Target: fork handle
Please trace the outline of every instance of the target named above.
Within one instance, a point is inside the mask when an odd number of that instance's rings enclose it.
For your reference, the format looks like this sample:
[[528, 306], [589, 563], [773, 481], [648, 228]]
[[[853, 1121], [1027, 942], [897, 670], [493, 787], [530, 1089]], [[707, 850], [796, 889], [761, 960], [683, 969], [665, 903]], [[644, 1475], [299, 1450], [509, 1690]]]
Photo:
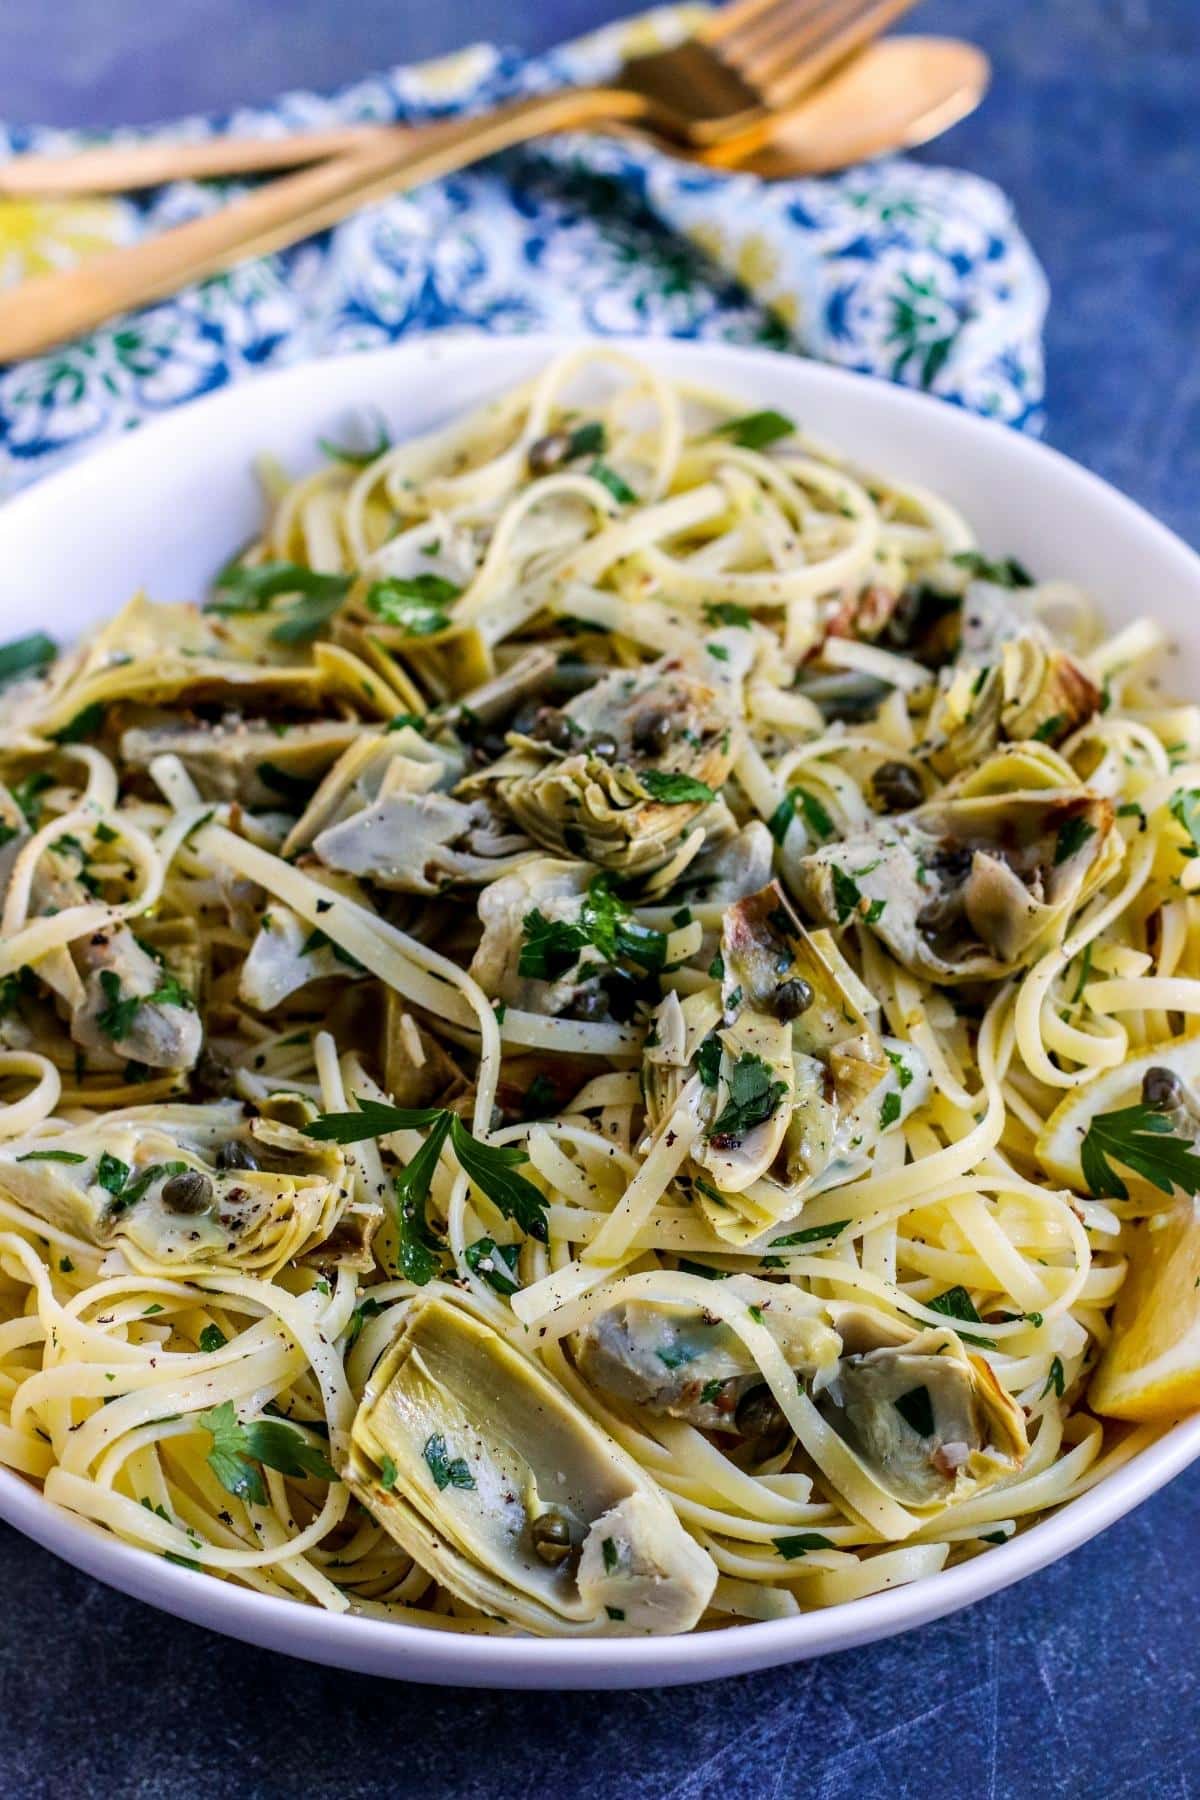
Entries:
[[36, 277], [0, 295], [0, 364], [35, 355], [98, 326], [111, 317], [153, 301], [246, 260], [269, 254], [330, 226], [348, 214], [388, 194], [418, 185], [533, 137], [599, 123], [645, 119], [651, 110], [648, 101], [628, 90], [573, 87], [512, 102], [484, 116], [449, 121], [422, 131], [418, 144], [379, 141], [275, 181], [213, 213], [133, 245], [106, 252], [69, 271]]
[[390, 124], [346, 126], [324, 131], [291, 133], [277, 138], [214, 137], [194, 142], [157, 142], [101, 145], [61, 156], [23, 153], [0, 163], [0, 198], [51, 197], [121, 193], [159, 186], [175, 181], [231, 178], [294, 169], [330, 157], [355, 152], [375, 141], [408, 139], [411, 128]]

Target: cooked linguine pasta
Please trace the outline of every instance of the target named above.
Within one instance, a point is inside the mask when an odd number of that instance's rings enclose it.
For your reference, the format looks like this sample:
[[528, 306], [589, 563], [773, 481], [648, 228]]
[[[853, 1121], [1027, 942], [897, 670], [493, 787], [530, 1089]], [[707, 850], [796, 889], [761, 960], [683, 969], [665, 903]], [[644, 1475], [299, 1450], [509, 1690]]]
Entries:
[[589, 345], [473, 415], [416, 440], [329, 452], [303, 480], [264, 467], [265, 525], [197, 605], [134, 601], [73, 650], [33, 634], [0, 650], [0, 1461], [41, 1485], [48, 1501], [148, 1552], [266, 1592], [368, 1616], [476, 1632], [631, 1634], [785, 1617], [915, 1580], [1002, 1542], [1136, 1453], [1172, 1406], [1122, 1405], [1104, 1361], [1117, 1294], [1152, 1220], [1198, 1188], [1199, 1004], [1200, 708], [1164, 702], [1151, 673], [1161, 634], [1146, 620], [1108, 637], [1084, 594], [977, 546], [969, 522], [940, 496], [848, 461], [789, 419], [676, 385], [626, 355]]

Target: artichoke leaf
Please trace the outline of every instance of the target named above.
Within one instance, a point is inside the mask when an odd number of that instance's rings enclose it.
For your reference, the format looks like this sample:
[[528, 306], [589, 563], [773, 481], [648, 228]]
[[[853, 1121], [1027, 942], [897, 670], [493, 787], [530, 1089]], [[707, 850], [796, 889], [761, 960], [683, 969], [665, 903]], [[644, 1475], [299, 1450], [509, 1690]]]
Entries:
[[[716, 1566], [684, 1530], [660, 1487], [545, 1374], [494, 1330], [459, 1305], [433, 1295], [410, 1306], [398, 1338], [377, 1365], [356, 1415], [345, 1479], [359, 1499], [421, 1566], [461, 1599], [536, 1635], [661, 1633], [690, 1630], [708, 1606], [716, 1581]], [[538, 1521], [551, 1514], [567, 1554], [546, 1558], [539, 1554]]]

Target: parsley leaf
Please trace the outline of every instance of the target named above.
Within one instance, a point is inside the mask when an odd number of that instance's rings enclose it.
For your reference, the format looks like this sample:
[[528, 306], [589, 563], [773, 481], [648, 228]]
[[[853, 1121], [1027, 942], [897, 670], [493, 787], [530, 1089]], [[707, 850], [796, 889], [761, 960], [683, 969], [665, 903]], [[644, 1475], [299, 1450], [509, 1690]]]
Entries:
[[718, 1084], [723, 1049], [719, 1039], [715, 1033], [711, 1033], [702, 1042], [698, 1048], [695, 1059], [697, 1070], [705, 1087], [715, 1088]]
[[[515, 1220], [522, 1230], [544, 1242], [548, 1240], [545, 1197], [532, 1183], [516, 1172], [516, 1165], [528, 1160], [524, 1151], [514, 1145], [498, 1145], [477, 1141], [457, 1116], [437, 1107], [409, 1109], [366, 1100], [355, 1111], [322, 1115], [305, 1128], [306, 1135], [319, 1140], [350, 1144], [401, 1130], [434, 1126], [443, 1143], [447, 1128], [460, 1167], [505, 1217]], [[399, 1179], [412, 1182], [412, 1163]], [[413, 1163], [427, 1151], [434, 1132]]]
[[104, 725], [107, 702], [96, 701], [83, 708], [65, 725], [47, 735], [60, 744], [68, 744], [81, 741], [97, 734]]
[[1115, 1159], [1165, 1194], [1172, 1195], [1176, 1188], [1193, 1197], [1200, 1192], [1200, 1159], [1191, 1140], [1173, 1134], [1168, 1117], [1138, 1104], [1093, 1117], [1080, 1147], [1084, 1180], [1093, 1196], [1128, 1200], [1127, 1186], [1111, 1165]]
[[345, 575], [325, 574], [291, 562], [275, 560], [252, 566], [232, 562], [218, 575], [214, 583], [214, 597], [205, 609], [222, 613], [260, 613], [267, 610], [272, 600], [283, 595], [293, 594], [304, 597], [326, 597], [335, 590], [344, 595], [351, 584], [351, 578]]
[[106, 968], [99, 972], [99, 982], [106, 1004], [98, 1013], [96, 1021], [98, 1028], [113, 1039], [119, 1039], [127, 1036], [133, 1024], [134, 1018], [142, 1003], [142, 997], [135, 995], [122, 997], [120, 978], [116, 971]]
[[[967, 1290], [960, 1284], [925, 1302], [930, 1310], [959, 1321], [978, 1323], [982, 1322]], [[991, 1339], [961, 1331], [957, 1333], [965, 1342], [981, 1348], [994, 1349], [995, 1345]]]
[[880, 1116], [881, 1127], [886, 1130], [900, 1119], [901, 1111], [901, 1102], [899, 1093], [892, 1091], [884, 1095]]
[[580, 953], [590, 942], [580, 921], [548, 920], [538, 908], [534, 908], [521, 920], [524, 937], [519, 956], [518, 972], [521, 977], [550, 981], [556, 979], [576, 964]]
[[228, 1341], [226, 1336], [218, 1325], [211, 1323], [202, 1329], [197, 1341], [199, 1350], [205, 1354], [212, 1354], [225, 1346]]
[[638, 772], [638, 779], [645, 790], [652, 798], [664, 804], [708, 803], [716, 798], [715, 790], [704, 782], [684, 773], [650, 768]]
[[451, 1459], [445, 1437], [439, 1433], [434, 1433], [427, 1440], [423, 1448], [423, 1455], [438, 1490], [443, 1491], [448, 1487], [463, 1489], [475, 1489], [475, 1480], [465, 1459], [460, 1457]]
[[344, 1353], [348, 1354], [360, 1337], [367, 1319], [385, 1311], [388, 1303], [376, 1299], [369, 1295], [358, 1302], [352, 1313], [345, 1340]]
[[1060, 1357], [1055, 1355], [1052, 1360], [1048, 1376], [1039, 1398], [1044, 1397], [1052, 1388], [1058, 1398], [1062, 1398], [1065, 1390], [1065, 1371]]
[[745, 628], [752, 626], [752, 615], [748, 609], [735, 603], [725, 602], [704, 602], [702, 610], [706, 622], [712, 625], [724, 625]]
[[980, 579], [1009, 589], [1036, 585], [1033, 578], [1018, 560], [1010, 557], [997, 560], [990, 560], [978, 551], [971, 550], [954, 554], [951, 559], [953, 564], [967, 571], [973, 579]]
[[781, 438], [795, 433], [797, 427], [793, 421], [774, 409], [766, 409], [727, 420], [717, 428], [717, 434], [730, 437], [737, 445], [754, 450], [758, 450]]
[[1177, 790], [1170, 800], [1169, 809], [1171, 814], [1187, 833], [1191, 841], [1191, 846], [1184, 854], [1191, 855], [1200, 848], [1200, 790]]
[[861, 892], [855, 880], [833, 864], [832, 871], [832, 889], [837, 920], [838, 924], [844, 924], [851, 915], [856, 912], [862, 897]]
[[42, 632], [35, 632], [0, 646], [0, 688], [23, 678], [40, 673], [57, 657], [57, 646], [55, 641]]
[[443, 1109], [437, 1107], [415, 1108], [402, 1108], [367, 1099], [360, 1102], [356, 1110], [342, 1113], [328, 1113], [319, 1116], [305, 1128], [305, 1134], [320, 1141], [349, 1144], [389, 1134], [402, 1129], [420, 1129], [435, 1123], [443, 1116]]
[[1095, 835], [1096, 827], [1081, 816], [1077, 815], [1068, 819], [1059, 830], [1054, 853], [1054, 865], [1059, 866], [1076, 854], [1089, 839]]
[[80, 1164], [88, 1161], [84, 1154], [63, 1150], [48, 1149], [39, 1151], [33, 1151], [17, 1156], [16, 1162], [45, 1161], [72, 1164]]
[[524, 939], [517, 968], [522, 976], [553, 981], [573, 966], [584, 947], [595, 947], [610, 965], [626, 958], [647, 969], [659, 970], [665, 962], [667, 934], [641, 925], [632, 915], [629, 907], [612, 892], [608, 875], [599, 873], [591, 882], [576, 921], [550, 921], [535, 907], [523, 920]]
[[431, 1184], [450, 1126], [451, 1114], [442, 1111], [420, 1150], [394, 1179], [399, 1243], [399, 1263], [404, 1276], [418, 1286], [424, 1286], [440, 1272], [440, 1243], [428, 1226], [425, 1209]]
[[571, 461], [585, 454], [597, 455], [607, 447], [605, 427], [601, 421], [588, 421], [572, 430], [569, 435], [565, 461]]
[[516, 1172], [516, 1165], [527, 1161], [526, 1153], [517, 1146], [482, 1143], [473, 1137], [456, 1115], [451, 1120], [451, 1142], [461, 1168], [504, 1217], [513, 1220], [522, 1231], [542, 1242], [548, 1242], [547, 1199], [530, 1181]]
[[768, 822], [768, 827], [776, 843], [782, 844], [799, 809], [812, 835], [819, 840], [828, 840], [836, 834], [834, 822], [824, 805], [810, 792], [798, 787], [790, 790], [776, 808]]
[[198, 1423], [211, 1434], [212, 1443], [206, 1460], [224, 1490], [252, 1504], [266, 1505], [267, 1491], [258, 1463], [289, 1477], [313, 1477], [331, 1482], [339, 1478], [320, 1449], [313, 1447], [300, 1432], [282, 1421], [261, 1419], [244, 1425], [238, 1420], [232, 1400], [198, 1415]]
[[602, 460], [598, 459], [592, 463], [587, 472], [592, 478], [600, 482], [619, 504], [626, 505], [637, 504], [637, 495], [613, 468]]
[[429, 636], [447, 629], [451, 622], [445, 607], [460, 595], [462, 589], [443, 577], [427, 572], [411, 577], [393, 577], [373, 583], [366, 594], [366, 607], [384, 623], [397, 626], [413, 637]]
[[803, 1556], [810, 1550], [834, 1549], [836, 1547], [828, 1537], [816, 1532], [804, 1532], [771, 1540], [779, 1553], [785, 1560], [793, 1560]]
[[41, 794], [47, 789], [54, 786], [54, 778], [45, 769], [33, 772], [12, 786], [10, 790], [14, 800], [32, 829], [37, 829], [42, 810]]
[[104, 1150], [99, 1159], [95, 1180], [97, 1184], [115, 1198], [120, 1196], [131, 1172], [128, 1164]]
[[827, 1239], [832, 1240], [841, 1234], [849, 1224], [849, 1219], [824, 1225], [815, 1226], [772, 1240], [770, 1246], [770, 1250], [814, 1243]]
[[786, 1091], [786, 1082], [772, 1079], [768, 1066], [760, 1056], [745, 1054], [739, 1057], [730, 1074], [726, 1104], [710, 1130], [709, 1137], [727, 1136], [740, 1137], [772, 1115]]
[[468, 1267], [480, 1276], [498, 1293], [506, 1297], [516, 1293], [521, 1285], [517, 1277], [519, 1250], [517, 1245], [499, 1245], [492, 1238], [485, 1236], [466, 1246], [464, 1254]]

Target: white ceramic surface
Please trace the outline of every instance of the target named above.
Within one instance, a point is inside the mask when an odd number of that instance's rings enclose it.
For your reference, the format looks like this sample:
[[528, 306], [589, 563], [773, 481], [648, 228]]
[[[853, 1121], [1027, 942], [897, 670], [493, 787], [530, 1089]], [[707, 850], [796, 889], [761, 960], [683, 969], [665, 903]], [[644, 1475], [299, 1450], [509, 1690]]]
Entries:
[[[0, 641], [38, 627], [66, 637], [115, 610], [141, 585], [157, 599], [196, 598], [228, 555], [254, 533], [261, 516], [251, 459], [266, 449], [300, 473], [317, 462], [317, 435], [336, 436], [363, 407], [382, 408], [397, 437], [428, 427], [530, 374], [564, 344], [543, 338], [489, 340], [472, 336], [439, 338], [277, 372], [193, 404], [47, 480], [0, 510]], [[49, 1505], [22, 1478], [0, 1470], [0, 1515], [35, 1541], [111, 1585], [182, 1617], [263, 1647], [335, 1666], [425, 1682], [504, 1687], [581, 1688], [657, 1686], [758, 1669], [887, 1637], [979, 1600], [1062, 1556], [1116, 1520], [1200, 1456], [1200, 1415], [1180, 1424], [1109, 1479], [1002, 1547], [925, 1581], [801, 1618], [650, 1641], [509, 1641], [354, 1619], [255, 1594], [132, 1549]], [[912, 392], [794, 358], [741, 349], [640, 341], [627, 346], [667, 372], [742, 396], [747, 407], [776, 406], [868, 463], [930, 485], [963, 507], [990, 552], [1016, 555], [1041, 575], [1063, 575], [1088, 586], [1116, 623], [1152, 610], [1169, 621], [1180, 647], [1171, 674], [1189, 692], [1200, 692], [1200, 559], [1137, 506], [1076, 465], [1013, 432]]]

